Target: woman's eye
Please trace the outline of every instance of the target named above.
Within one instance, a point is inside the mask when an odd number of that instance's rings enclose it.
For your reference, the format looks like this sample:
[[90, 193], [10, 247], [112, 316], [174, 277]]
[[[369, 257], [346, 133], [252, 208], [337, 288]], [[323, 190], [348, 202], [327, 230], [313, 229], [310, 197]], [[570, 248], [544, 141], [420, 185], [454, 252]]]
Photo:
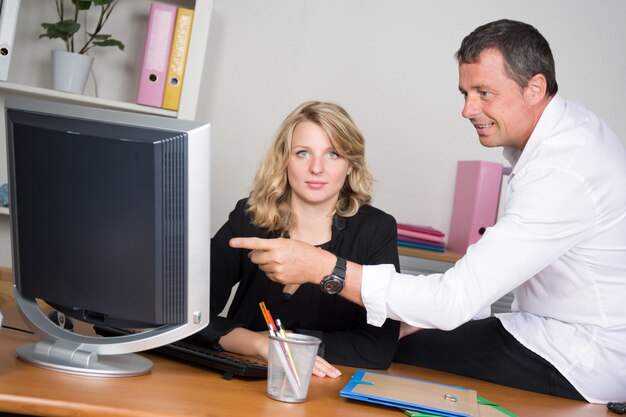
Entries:
[[308, 155], [308, 151], [303, 150], [296, 152], [296, 156], [303, 158], [307, 157]]
[[335, 152], [330, 152], [328, 155], [329, 159], [336, 159], [341, 157]]

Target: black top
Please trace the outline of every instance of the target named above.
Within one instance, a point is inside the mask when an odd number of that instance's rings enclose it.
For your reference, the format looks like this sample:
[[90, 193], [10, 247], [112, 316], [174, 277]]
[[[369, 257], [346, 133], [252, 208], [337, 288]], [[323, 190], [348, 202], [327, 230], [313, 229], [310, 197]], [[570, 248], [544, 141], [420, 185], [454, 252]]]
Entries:
[[[195, 343], [215, 345], [220, 337], [238, 326], [254, 331], [268, 330], [258, 303], [264, 301], [274, 319], [279, 318], [286, 329], [320, 337], [324, 346], [324, 358], [332, 364], [359, 367], [385, 369], [391, 364], [397, 343], [399, 328], [399, 322], [389, 320], [380, 328], [366, 324], [366, 310], [350, 302], [339, 295], [329, 295], [322, 292], [319, 285], [303, 284], [288, 298], [283, 293], [283, 285], [271, 281], [248, 257], [248, 250], [234, 249], [227, 245], [232, 237], [250, 237], [273, 238], [278, 236], [252, 226], [249, 215], [245, 213], [246, 199], [239, 201], [226, 222], [211, 241], [211, 267], [210, 322], [209, 326], [191, 338]], [[393, 217], [371, 206], [363, 206], [355, 216], [348, 218], [335, 217], [333, 224], [331, 241], [324, 248], [340, 257], [361, 264], [393, 264], [399, 271], [399, 259], [397, 251], [397, 225]], [[228, 300], [233, 286], [239, 284], [226, 318], [217, 316], [224, 308]]]

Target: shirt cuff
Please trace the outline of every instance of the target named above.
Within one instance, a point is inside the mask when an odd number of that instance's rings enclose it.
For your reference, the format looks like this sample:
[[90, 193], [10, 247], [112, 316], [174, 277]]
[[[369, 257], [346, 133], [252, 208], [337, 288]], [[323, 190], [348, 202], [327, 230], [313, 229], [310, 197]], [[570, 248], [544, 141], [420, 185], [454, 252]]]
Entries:
[[367, 314], [367, 323], [371, 325], [379, 327], [383, 325], [387, 317], [386, 300], [387, 289], [391, 276], [395, 271], [395, 267], [392, 264], [386, 265], [363, 266], [362, 273], [361, 295]]

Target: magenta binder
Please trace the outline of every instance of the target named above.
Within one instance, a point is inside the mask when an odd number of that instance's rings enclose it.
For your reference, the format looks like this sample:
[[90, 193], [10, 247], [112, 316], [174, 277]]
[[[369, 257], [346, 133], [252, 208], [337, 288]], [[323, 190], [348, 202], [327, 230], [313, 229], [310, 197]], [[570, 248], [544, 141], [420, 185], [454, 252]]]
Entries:
[[417, 232], [417, 231], [398, 228], [397, 231], [397, 235], [412, 238], [425, 240], [435, 242], [439, 242], [437, 243], [443, 242], [443, 236], [434, 235], [429, 233]]
[[174, 29], [177, 10], [176, 6], [154, 2], [151, 5], [144, 51], [136, 103], [156, 107], [161, 107], [165, 88], [173, 33]]
[[486, 228], [495, 225], [501, 187], [503, 165], [498, 163], [482, 161], [458, 161], [453, 209], [447, 249], [464, 254], [468, 247], [479, 240]]

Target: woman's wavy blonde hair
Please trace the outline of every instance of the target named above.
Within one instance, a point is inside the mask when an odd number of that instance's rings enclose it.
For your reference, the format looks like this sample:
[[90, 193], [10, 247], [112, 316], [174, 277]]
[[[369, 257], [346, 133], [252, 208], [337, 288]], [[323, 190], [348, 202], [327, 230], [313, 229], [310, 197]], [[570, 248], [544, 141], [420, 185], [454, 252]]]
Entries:
[[254, 226], [284, 235], [288, 232], [292, 224], [292, 219], [290, 206], [291, 192], [287, 172], [287, 166], [290, 158], [293, 133], [298, 124], [305, 121], [315, 123], [325, 131], [338, 155], [348, 161], [351, 169], [340, 192], [336, 208], [336, 214], [343, 217], [350, 217], [356, 214], [360, 206], [369, 204], [374, 180], [365, 162], [365, 141], [359, 130], [345, 109], [336, 104], [316, 101], [309, 101], [300, 105], [283, 121], [276, 135], [272, 146], [263, 159], [257, 172], [248, 200], [247, 211], [250, 215]]

